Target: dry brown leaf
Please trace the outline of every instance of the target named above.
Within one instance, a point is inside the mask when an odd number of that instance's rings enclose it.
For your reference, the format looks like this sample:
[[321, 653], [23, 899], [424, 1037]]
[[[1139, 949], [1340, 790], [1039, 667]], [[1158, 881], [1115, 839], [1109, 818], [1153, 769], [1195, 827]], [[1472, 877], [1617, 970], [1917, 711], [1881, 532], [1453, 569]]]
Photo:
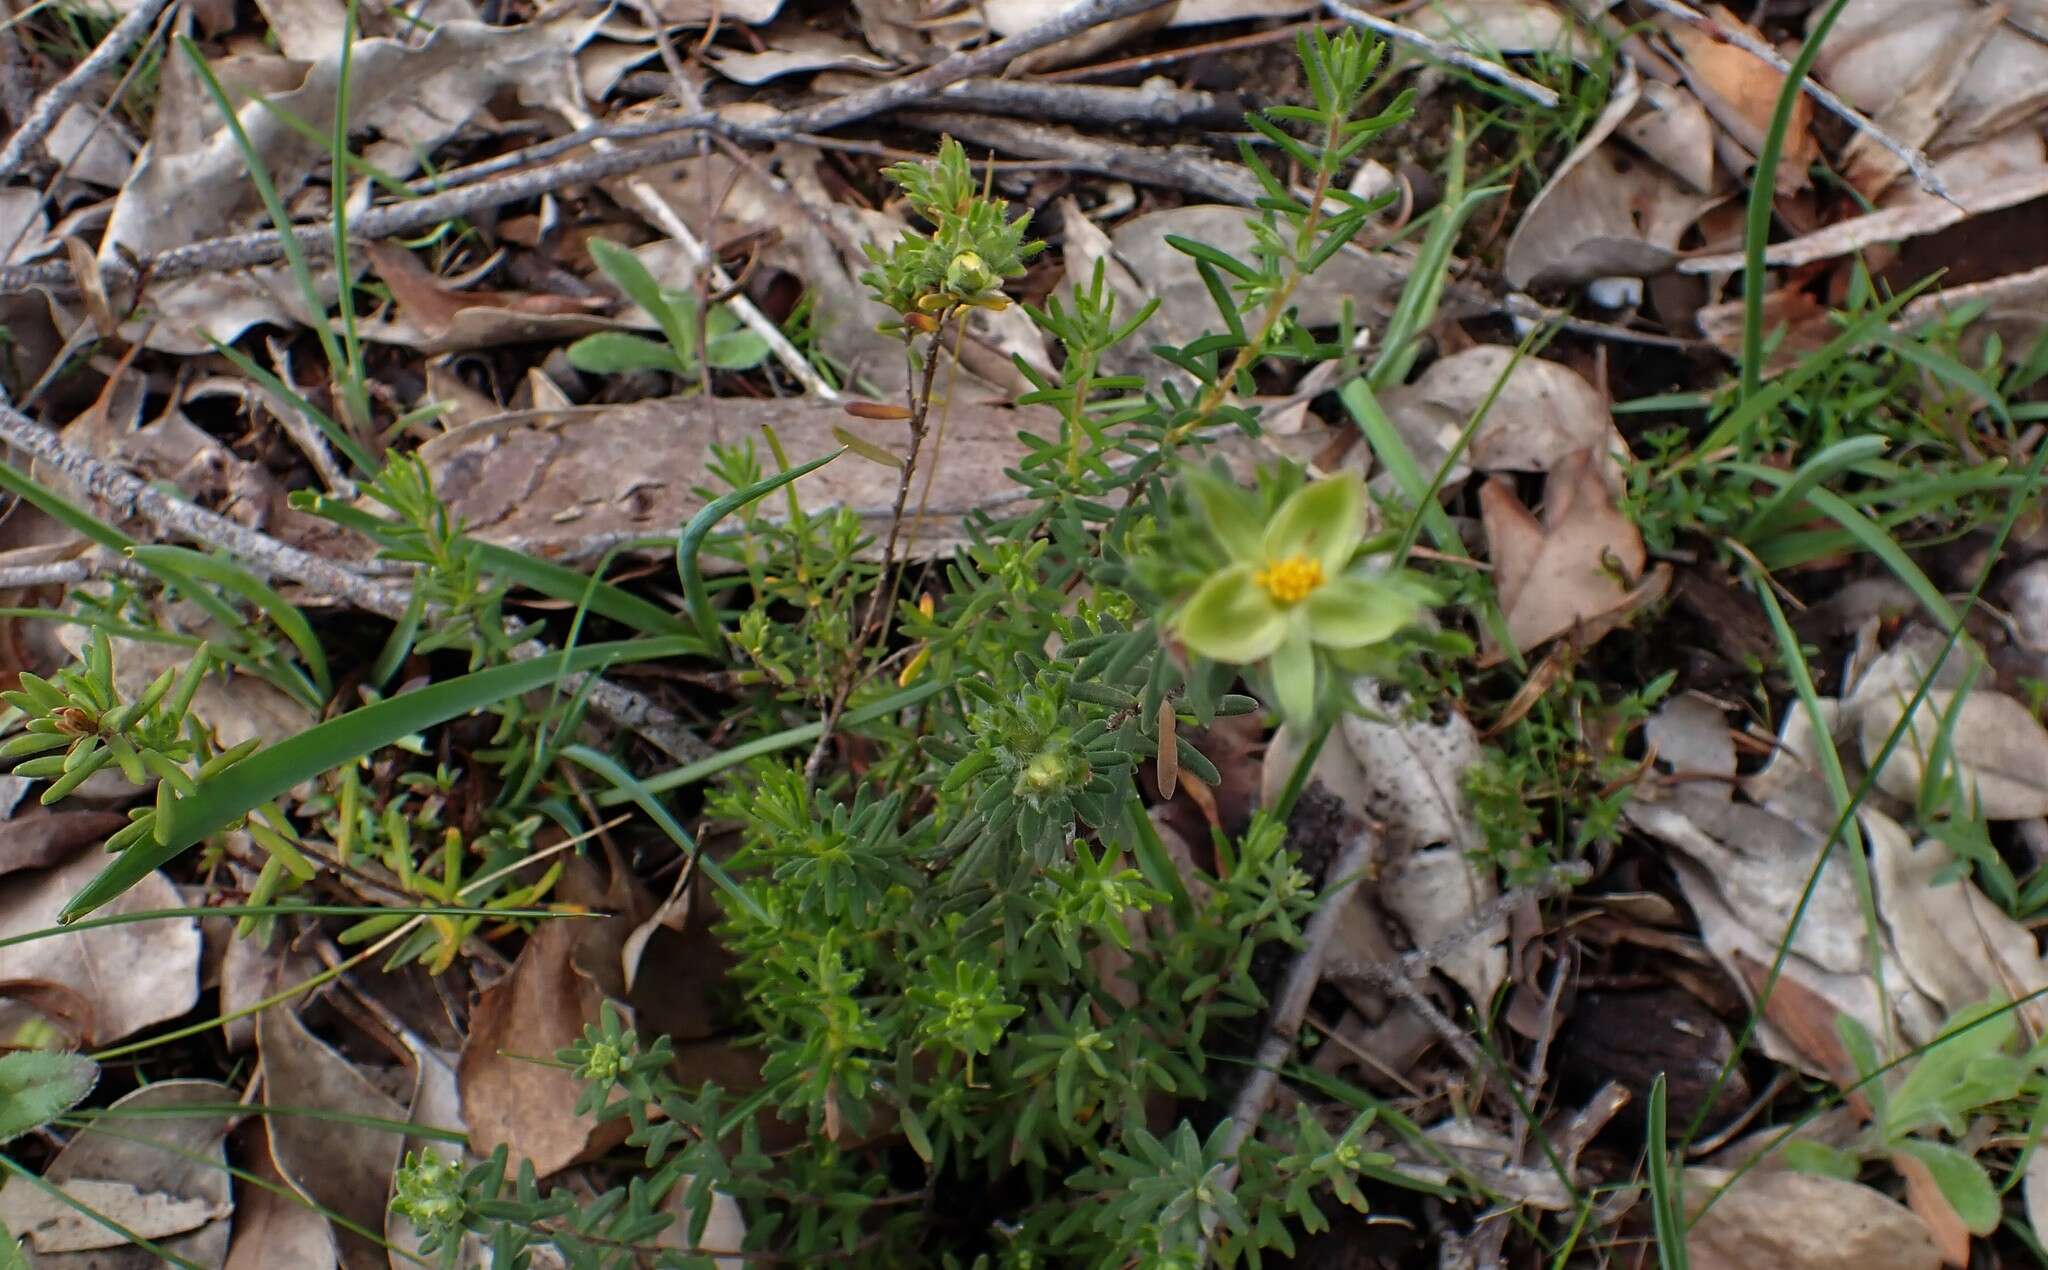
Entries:
[[[268, 1118], [271, 1145], [277, 1166], [296, 1192], [370, 1231], [381, 1230], [401, 1140], [382, 1128], [341, 1118], [318, 1118], [284, 1111]], [[316, 1108], [345, 1116], [400, 1121], [406, 1110], [370, 1081], [352, 1062], [312, 1034], [290, 1009], [280, 1006], [265, 1010], [258, 1016], [257, 1041], [263, 1065], [265, 1104], [285, 1109]], [[375, 1241], [338, 1227], [335, 1232], [343, 1266], [351, 1270], [387, 1270], [389, 1257]]]
[[[201, 936], [196, 920], [188, 917], [79, 930], [0, 949], [0, 980], [41, 980], [67, 987], [92, 1006], [95, 1044], [105, 1044], [187, 1013], [197, 1003]], [[60, 868], [11, 878], [0, 884], [0, 938], [56, 927], [58, 913], [106, 863], [100, 853], [89, 853]], [[185, 901], [162, 873], [152, 873], [106, 906], [105, 915], [178, 907]]]
[[[568, 562], [593, 558], [621, 539], [675, 532], [700, 508], [710, 446], [752, 443], [763, 460], [770, 458], [761, 429], [772, 426], [792, 465], [818, 458], [839, 447], [831, 431], [845, 415], [801, 399], [712, 399], [700, 396], [489, 419], [436, 437], [419, 450], [449, 506], [479, 539]], [[967, 540], [962, 519], [975, 508], [997, 509], [1023, 496], [1006, 474], [1028, 452], [1016, 435], [1021, 428], [1056, 436], [1057, 420], [1041, 407], [1017, 410], [956, 400], [948, 410], [943, 441], [928, 447], [918, 483], [915, 502], [925, 505], [924, 520], [903, 530], [906, 549], [919, 557], [944, 554]], [[844, 505], [860, 515], [878, 553], [898, 485], [895, 471], [844, 458], [802, 478], [792, 487], [810, 509]], [[1325, 444], [1333, 432], [1317, 427], [1258, 446], [1232, 428], [1210, 450], [1243, 473], [1275, 452], [1305, 462]], [[777, 499], [760, 504], [765, 516], [781, 515]], [[730, 567], [707, 555], [706, 569]]]
[[[233, 1106], [236, 1092], [212, 1081], [178, 1079], [150, 1084], [121, 1098], [109, 1110], [106, 1132], [90, 1125], [71, 1140], [45, 1170], [44, 1180], [67, 1187], [77, 1181], [115, 1181], [139, 1191], [215, 1210], [232, 1210], [224, 1143], [230, 1116], [216, 1112], [176, 1112], [199, 1105]], [[40, 1270], [155, 1270], [165, 1263], [153, 1253], [135, 1247], [103, 1247], [92, 1251], [36, 1254], [32, 1263]], [[164, 1239], [161, 1245], [168, 1252], [200, 1265], [219, 1265], [226, 1254], [230, 1231], [225, 1215]], [[18, 1180], [7, 1186], [9, 1191], [23, 1184]]]
[[[1674, 19], [1665, 24], [1666, 34], [1678, 51], [1677, 67], [1708, 113], [1751, 155], [1758, 154], [1770, 128], [1784, 84], [1784, 74], [1754, 55], [1694, 25]], [[1810, 166], [1820, 154], [1811, 132], [1814, 108], [1811, 98], [1801, 94], [1795, 106], [1778, 171], [1778, 192], [1790, 194], [1806, 187]], [[1722, 29], [1742, 32], [1761, 44], [1764, 37], [1724, 7], [1716, 4], [1706, 12]]]
[[600, 330], [621, 329], [625, 325], [596, 315], [609, 305], [604, 299], [521, 292], [460, 291], [445, 285], [409, 251], [389, 242], [368, 243], [364, 253], [397, 302], [399, 315], [361, 324], [364, 337], [407, 347], [423, 353], [466, 351], [512, 343], [559, 342]]
[[[290, 1194], [245, 1182], [240, 1188], [231, 1244], [223, 1270], [336, 1270], [339, 1260], [332, 1227], [327, 1219]], [[290, 1190], [273, 1157], [266, 1122], [260, 1119], [248, 1123], [238, 1135], [238, 1145], [248, 1148], [241, 1153], [242, 1165], [259, 1181]]]
[[1629, 66], [1616, 83], [1607, 106], [1526, 211], [1503, 255], [1502, 271], [1513, 287], [1524, 288], [1540, 283], [1579, 283], [1612, 276], [1644, 277], [1665, 271], [1678, 259], [1676, 247], [1683, 233], [1718, 199], [1710, 193], [1696, 193], [1663, 167], [1624, 156], [1610, 142], [1611, 135], [1630, 117], [1642, 95], [1642, 78]]
[[[1525, 652], [1550, 639], [1570, 633], [1580, 647], [1589, 646], [1660, 592], [1669, 575], [1665, 565], [1645, 576], [1647, 555], [1640, 535], [1621, 511], [1601, 472], [1598, 452], [1587, 448], [1563, 460], [1547, 477], [1541, 521], [1522, 504], [1509, 481], [1495, 477], [1480, 489], [1480, 500], [1500, 604], [1515, 648]], [[1505, 656], [1488, 634], [1487, 658], [1494, 662]]]
[[0, 822], [0, 874], [61, 864], [89, 844], [100, 842], [129, 822], [122, 812], [43, 807], [35, 807]]
[[[1684, 1192], [1688, 1210], [1697, 1215], [1686, 1242], [1694, 1270], [1935, 1270], [1941, 1259], [1927, 1225], [1913, 1212], [1871, 1188], [1852, 1182], [1811, 1174], [1783, 1171], [1745, 1174], [1719, 1191], [1729, 1174], [1703, 1169], [1690, 1170]], [[1700, 1215], [1698, 1209], [1719, 1190], [1713, 1205]]]
[[1794, 977], [1781, 974], [1774, 983], [1770, 978], [1770, 967], [1736, 949], [1729, 958], [1741, 974], [1752, 1000], [1761, 999], [1767, 983], [1772, 990], [1764, 1008], [1765, 1018], [1806, 1055], [1810, 1062], [1848, 1095], [1848, 1101], [1865, 1120], [1872, 1113], [1866, 1096], [1853, 1088], [1862, 1080], [1853, 1058], [1848, 1054], [1836, 1026], [1838, 1015], [1834, 1005]]
[[572, 1113], [582, 1087], [573, 1073], [531, 1060], [551, 1060], [556, 1051], [578, 1040], [585, 1025], [597, 1023], [607, 992], [575, 959], [585, 937], [580, 928], [600, 923], [566, 920], [540, 923], [505, 978], [484, 992], [476, 1004], [458, 1068], [463, 1116], [473, 1148], [486, 1155], [500, 1145], [508, 1146], [514, 1165], [528, 1160], [542, 1178], [610, 1149], [622, 1141], [628, 1126], [622, 1118], [600, 1125], [593, 1116]]
[[1950, 1267], [1966, 1267], [1970, 1261], [1971, 1233], [1924, 1163], [1918, 1158], [1906, 1152], [1893, 1152], [1889, 1158], [1893, 1168], [1907, 1183], [1907, 1205], [1925, 1224], [1939, 1252], [1943, 1264]]

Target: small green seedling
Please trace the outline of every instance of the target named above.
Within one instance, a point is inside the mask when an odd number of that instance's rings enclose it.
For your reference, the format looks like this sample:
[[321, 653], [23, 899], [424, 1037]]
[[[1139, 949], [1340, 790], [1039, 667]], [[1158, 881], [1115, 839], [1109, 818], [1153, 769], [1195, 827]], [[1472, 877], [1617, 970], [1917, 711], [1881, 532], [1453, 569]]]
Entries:
[[699, 346], [699, 307], [695, 296], [662, 288], [638, 257], [623, 246], [598, 238], [589, 243], [592, 257], [611, 280], [658, 323], [666, 342], [617, 331], [600, 332], [585, 337], [569, 347], [567, 356], [577, 369], [602, 375], [654, 369], [685, 377], [697, 375], [703, 367], [734, 372], [759, 366], [770, 354], [765, 338], [743, 326], [739, 318], [724, 306], [715, 306], [702, 315], [702, 350]]

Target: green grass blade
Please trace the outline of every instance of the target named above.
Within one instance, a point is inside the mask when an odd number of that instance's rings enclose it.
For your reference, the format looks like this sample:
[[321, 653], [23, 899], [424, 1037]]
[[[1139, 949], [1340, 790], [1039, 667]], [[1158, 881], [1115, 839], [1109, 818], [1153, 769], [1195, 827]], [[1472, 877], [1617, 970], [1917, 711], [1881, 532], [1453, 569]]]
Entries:
[[1665, 1074], [1659, 1071], [1654, 1080], [1649, 1097], [1646, 1155], [1649, 1191], [1652, 1203], [1653, 1226], [1660, 1270], [1688, 1270], [1689, 1262], [1682, 1198], [1671, 1174], [1667, 1126], [1668, 1104]]
[[699, 559], [703, 542], [713, 528], [729, 514], [821, 467], [846, 452], [841, 448], [797, 467], [767, 478], [716, 499], [697, 512], [687, 524], [676, 545], [677, 568], [683, 583], [687, 606], [698, 633], [714, 651], [720, 647], [719, 627], [706, 590]]
[[1810, 24], [1806, 39], [1787, 71], [1752, 177], [1745, 235], [1744, 314], [1741, 395], [1746, 402], [1761, 390], [1764, 359], [1763, 305], [1767, 280], [1764, 262], [1776, 193], [1776, 179], [1795, 108], [1801, 98], [1804, 82], [1826, 38], [1847, 5], [1847, 0], [1834, 0], [1816, 22]]
[[695, 650], [693, 641], [669, 637], [610, 643], [475, 672], [368, 706], [327, 721], [253, 755], [202, 786], [194, 796], [174, 803], [160, 840], [126, 850], [87, 884], [59, 915], [67, 923], [102, 906], [204, 838], [231, 825], [250, 810], [289, 791], [294, 786], [413, 733], [579, 672], [594, 670], [619, 661], [685, 655]]
[[716, 883], [735, 904], [763, 925], [773, 927], [776, 923], [744, 889], [714, 861], [701, 853], [693, 837], [666, 810], [645, 783], [634, 777], [609, 756], [583, 745], [565, 747], [561, 755], [602, 777], [653, 820], [690, 861]]
[[551, 598], [574, 603], [583, 603], [591, 611], [649, 636], [678, 636], [690, 633], [690, 627], [678, 616], [641, 597], [593, 575], [500, 546], [463, 539], [476, 545], [480, 563], [487, 572]]
[[[816, 741], [824, 733], [822, 722], [814, 722], [757, 738], [723, 750], [716, 754], [643, 781], [646, 790], [657, 794], [695, 783], [753, 758]], [[949, 685], [944, 681], [933, 678], [846, 713], [839, 726], [843, 729], [856, 727], [913, 706], [943, 691]], [[616, 805], [630, 800], [628, 796], [618, 790], [597, 795], [598, 805]]]
[[1758, 509], [1738, 532], [1737, 537], [1753, 547], [1757, 539], [1776, 527], [1786, 518], [1795, 514], [1806, 493], [1859, 462], [1881, 455], [1888, 446], [1887, 440], [1879, 436], [1863, 436], [1842, 441], [1825, 448], [1799, 467], [1792, 479]]
[[160, 561], [239, 596], [264, 613], [299, 651], [323, 700], [332, 693], [332, 684], [325, 653], [304, 613], [268, 585], [229, 560], [185, 548], [165, 545], [145, 545], [132, 548], [129, 555], [149, 568], [152, 561]]

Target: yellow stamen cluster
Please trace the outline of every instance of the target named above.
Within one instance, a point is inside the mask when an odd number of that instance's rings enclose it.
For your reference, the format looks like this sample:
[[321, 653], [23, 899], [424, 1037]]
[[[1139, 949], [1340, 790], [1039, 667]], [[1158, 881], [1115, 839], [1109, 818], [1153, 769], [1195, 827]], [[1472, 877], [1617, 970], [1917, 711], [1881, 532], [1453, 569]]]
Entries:
[[1254, 572], [1252, 580], [1278, 604], [1288, 606], [1298, 603], [1325, 582], [1325, 575], [1321, 563], [1300, 554], [1286, 559], [1271, 562], [1265, 567]]

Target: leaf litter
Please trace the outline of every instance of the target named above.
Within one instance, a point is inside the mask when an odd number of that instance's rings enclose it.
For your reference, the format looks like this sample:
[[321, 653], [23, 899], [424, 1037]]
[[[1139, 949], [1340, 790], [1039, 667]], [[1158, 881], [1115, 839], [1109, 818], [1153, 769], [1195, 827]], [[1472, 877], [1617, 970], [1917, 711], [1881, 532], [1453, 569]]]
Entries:
[[[1643, 771], [1594, 864], [1679, 914], [1730, 992], [1758, 1011], [1767, 1058], [1845, 1088], [1857, 1079], [1836, 1024], [1852, 1019], [1906, 1070], [1956, 1011], [2048, 988], [2037, 939], [1971, 872], [2048, 812], [2048, 737], [2028, 679], [1962, 643], [1932, 689], [1924, 628], [1876, 625], [1820, 703], [1820, 726], [1774, 683], [1776, 725], [1704, 690], [1674, 696], [1644, 726]], [[399, 404], [462, 396], [464, 416], [413, 428], [429, 472], [466, 530], [483, 541], [578, 565], [649, 535], [665, 541], [702, 506], [709, 446], [775, 435], [792, 464], [832, 452], [838, 428], [894, 453], [908, 438], [800, 396], [765, 371], [740, 394], [604, 400], [551, 350], [592, 332], [654, 327], [646, 313], [610, 298], [579, 237], [625, 231], [663, 286], [708, 295], [694, 259], [610, 176], [508, 221], [478, 220], [484, 254], [364, 241], [348, 279], [380, 301], [360, 329]], [[1529, 70], [1547, 56], [1611, 71], [1604, 110], [1554, 143], [1539, 177], [1452, 269], [1565, 302], [1621, 295], [1621, 336], [1663, 330], [1657, 288], [1694, 280], [1669, 334], [1736, 345], [1728, 233], [1785, 77], [1745, 42], [1796, 52], [1797, 23], [1755, 29], [1721, 6], [1571, 6], [1513, 2], [1426, 5], [1394, 16], [1414, 36]], [[1676, 551], [1645, 533], [1642, 430], [1609, 408], [1617, 382], [1641, 389], [1623, 355], [1516, 351], [1482, 329], [1491, 304], [1462, 290], [1447, 298], [1420, 372], [1378, 398], [1428, 476], [1459, 450], [1442, 489], [1502, 616], [1475, 665], [1531, 678], [1606, 672], [1660, 634]], [[351, 50], [350, 115], [368, 167], [398, 179], [474, 156], [479, 139], [546, 136], [661, 53], [647, 19], [702, 36], [679, 90], [711, 94], [730, 119], [765, 123], [1056, 16], [1036, 0], [941, 6], [862, 0], [838, 21], [789, 4], [665, 1], [631, 17], [565, 10], [487, 26], [464, 4], [437, 6], [431, 31], [377, 26]], [[1924, 240], [2042, 198], [2040, 47], [2029, 6], [1851, 2], [1816, 63], [1816, 80], [1877, 122], [1874, 134], [1816, 97], [1799, 97], [1779, 178], [1772, 303], [1820, 334], [1856, 251], [1881, 269], [1901, 239]], [[717, 970], [678, 996], [649, 970], [716, 919], [702, 879], [678, 883], [665, 906], [622, 866], [590, 918], [546, 922], [477, 979], [459, 1056], [391, 1031], [412, 1087], [306, 1028], [304, 997], [256, 1014], [263, 1101], [468, 1132], [474, 1160], [501, 1143], [544, 1175], [573, 1171], [617, 1144], [619, 1130], [573, 1115], [577, 1084], [546, 1064], [612, 1001], [632, 997], [712, 1067], [749, 1058], [710, 1022]], [[1370, 882], [1347, 899], [1336, 943], [1351, 959], [1386, 964], [1450, 940], [1420, 989], [1461, 1020], [1527, 988], [1517, 964], [1529, 940], [1550, 940], [1535, 898], [1503, 893], [1471, 781], [1498, 744], [1473, 702], [1412, 702], [1371, 680], [1312, 770], [1337, 807], [1381, 836]], [[760, 152], [685, 155], [643, 178], [714, 247], [748, 299], [783, 317], [801, 295], [820, 359], [841, 385], [887, 401], [912, 378], [859, 282], [862, 242], [889, 240], [909, 222], [900, 208], [865, 198], [858, 166], [799, 138]], [[149, 282], [151, 321], [124, 323], [113, 343], [160, 359], [107, 395], [73, 438], [99, 455], [147, 468], [149, 451], [202, 504], [300, 461], [235, 441], [196, 396], [161, 406], [180, 358], [235, 383], [213, 348], [263, 327], [274, 351], [320, 322], [281, 267], [269, 264]], [[240, 153], [188, 63], [167, 54], [147, 144], [72, 106], [46, 143], [67, 172], [106, 271], [266, 223]], [[1914, 1156], [1893, 1152], [1893, 1176], [1687, 1171], [1693, 1265], [1959, 1265], [1977, 1238]], [[1057, 229], [1062, 249], [1032, 298], [1088, 285], [1098, 264], [1125, 303], [1164, 300], [1149, 336], [1176, 344], [1203, 334], [1208, 286], [1169, 232], [1249, 253], [1242, 208], [1195, 201], [1154, 171], [1113, 172], [1132, 202], [1056, 157], [1089, 135], [1035, 126], [1003, 133], [1045, 168], [1003, 174]], [[44, 1174], [103, 1212], [205, 1264], [382, 1264], [384, 1251], [262, 1191], [144, 1168], [86, 1128], [55, 1153]], [[946, 435], [907, 555], [934, 561], [969, 541], [968, 522], [1013, 504], [1031, 410], [1006, 403], [1053, 364], [1040, 331], [1017, 307], [977, 314], [945, 395]], [[77, 1046], [103, 1045], [190, 1014], [198, 1003], [199, 925], [183, 917], [0, 948], [0, 976]], [[338, 198], [361, 211], [377, 188], [322, 176], [341, 63], [339, 9], [262, 4], [279, 55], [244, 41], [212, 61], [286, 204], [316, 226]], [[402, 1245], [412, 1235], [387, 1207], [403, 1135], [277, 1113], [245, 1128], [239, 1161]], [[1535, 1209], [1570, 1213], [1601, 1155], [1574, 1150], [1557, 1178], [1483, 1083], [1471, 1107], [1420, 1101], [1428, 1141], [1460, 1158], [1432, 1181], [1477, 1177]], [[100, 862], [74, 854], [120, 825], [121, 812], [64, 810], [0, 820], [0, 934], [39, 930]], [[1131, 52], [1279, 30], [1317, 7], [1287, 0], [1185, 0], [1055, 45], [1012, 70], [1045, 81]], [[1443, 1080], [1448, 1039], [1411, 999], [1339, 977], [1330, 1035], [1376, 1055], [1395, 1089]], [[1304, 328], [1384, 324], [1415, 259], [1400, 245], [1342, 257], [1291, 299]], [[1277, 388], [1290, 423], [1259, 440], [1220, 440], [1236, 472], [1279, 454], [1323, 467], [1367, 461], [1325, 382]], [[223, 742], [283, 739], [314, 721], [299, 703], [247, 676], [208, 682], [192, 711]], [[0, 1192], [9, 1231], [28, 1236], [39, 1264], [113, 1245], [17, 1178]], [[803, 480], [805, 508], [851, 507], [871, 534], [892, 515], [894, 471], [842, 459]], [[5, 265], [63, 257], [64, 204], [14, 185], [0, 191]], [[1946, 286], [1957, 299], [1982, 295], [2012, 346], [2040, 330], [2035, 268]], [[318, 963], [286, 950], [238, 959], [226, 1011], [302, 979]], [[1233, 755], [1275, 799], [1300, 743], [1286, 729]], [[1862, 856], [1835, 840], [1829, 762], [1876, 791], [1851, 819]], [[92, 304], [59, 294], [44, 314], [62, 341], [91, 342]], [[721, 1193], [701, 1246], [737, 1250], [748, 1236], [737, 1205]], [[179, 654], [122, 640], [123, 685], [132, 691]], [[83, 566], [92, 556], [58, 536], [5, 564]], [[1193, 890], [1206, 849], [1165, 826], [1160, 835]], [[1948, 191], [1935, 195], [1878, 135], [1930, 156]], [[2048, 1179], [2035, 1152], [2020, 1187], [2027, 1218], [2040, 1221]], [[187, 895], [153, 873], [133, 906], [175, 908]], [[1856, 207], [1808, 174], [1825, 161], [1870, 203]], [[193, 1153], [219, 1155], [226, 1119], [194, 1125]], [[1191, 57], [1205, 87], [1252, 64]], [[1628, 972], [1680, 984], [1672, 959], [1648, 955]], [[2048, 631], [2013, 581], [2016, 630]], [[296, 409], [268, 383], [229, 398]], [[258, 528], [284, 500], [281, 485], [248, 505]], [[1434, 70], [1414, 79], [1428, 97], [1459, 91]], [[2048, 1017], [2030, 1001], [2017, 1011], [2035, 1037]], [[1961, 801], [1922, 805], [1942, 779]], [[343, 289], [319, 266], [320, 303]], [[1938, 291], [1907, 314], [1941, 313]]]

